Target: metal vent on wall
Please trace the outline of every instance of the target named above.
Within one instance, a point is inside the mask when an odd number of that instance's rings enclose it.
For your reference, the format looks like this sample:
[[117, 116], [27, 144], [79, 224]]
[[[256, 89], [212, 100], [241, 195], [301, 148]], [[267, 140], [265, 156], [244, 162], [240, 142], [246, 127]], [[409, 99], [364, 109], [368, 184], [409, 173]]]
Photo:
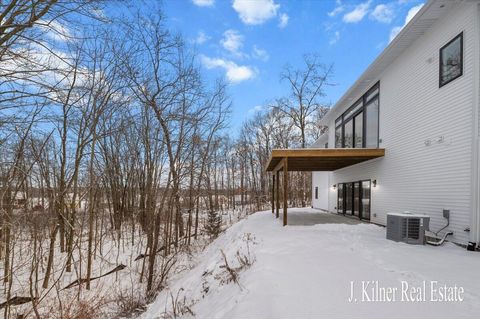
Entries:
[[418, 240], [420, 236], [420, 223], [421, 219], [419, 218], [405, 218], [403, 219], [402, 220], [402, 237], [405, 238], [410, 239], [414, 239]]

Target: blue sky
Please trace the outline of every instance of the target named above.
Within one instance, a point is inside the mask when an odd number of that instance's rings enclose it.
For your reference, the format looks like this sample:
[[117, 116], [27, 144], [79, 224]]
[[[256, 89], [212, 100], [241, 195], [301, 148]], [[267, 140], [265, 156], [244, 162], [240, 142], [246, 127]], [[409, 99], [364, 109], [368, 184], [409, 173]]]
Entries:
[[333, 87], [328, 87], [324, 103], [334, 103], [388, 44], [390, 40], [421, 7], [423, 0], [367, 0], [363, 1], [311, 0], [164, 0], [163, 7], [170, 28], [180, 33], [194, 46], [200, 62], [203, 66], [203, 74], [209, 81], [222, 76], [231, 83], [229, 91], [233, 103], [232, 128], [237, 131], [244, 120], [253, 115], [256, 109], [274, 99], [287, 95], [287, 86], [279, 81], [279, 74], [286, 63], [296, 66], [301, 66], [303, 53], [317, 53], [325, 64], [334, 63]]

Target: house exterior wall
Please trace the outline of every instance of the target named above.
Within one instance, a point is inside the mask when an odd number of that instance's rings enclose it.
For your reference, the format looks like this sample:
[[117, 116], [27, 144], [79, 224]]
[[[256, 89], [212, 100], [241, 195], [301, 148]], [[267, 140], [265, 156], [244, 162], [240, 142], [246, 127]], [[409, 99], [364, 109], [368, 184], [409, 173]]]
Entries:
[[480, 243], [480, 5], [477, 5], [476, 12], [476, 18], [474, 21], [474, 28], [479, 33], [474, 44], [474, 50], [476, 53], [474, 57], [474, 64], [473, 68], [476, 75], [474, 78], [474, 86], [477, 91], [475, 96], [473, 114], [478, 120], [477, 125], [474, 125], [473, 129], [472, 154], [473, 152], [472, 163], [473, 168], [472, 173], [472, 203], [471, 226], [472, 230], [470, 233], [470, 241], [477, 243]]
[[[329, 178], [330, 172], [314, 172], [312, 176], [312, 207], [318, 209], [329, 210]], [[318, 198], [315, 197], [316, 188], [318, 188]]]
[[[478, 127], [479, 76], [478, 67], [479, 16], [477, 3], [461, 3], [440, 19], [385, 69], [380, 77], [371, 83], [380, 82], [379, 147], [386, 149], [386, 156], [329, 173], [325, 176], [313, 172], [313, 182], [321, 184], [320, 179], [327, 178], [327, 185], [369, 179], [378, 181], [371, 193], [371, 222], [385, 225], [387, 212], [397, 212], [408, 211], [427, 214], [431, 217], [430, 229], [435, 232], [445, 225], [446, 221], [442, 216], [442, 209], [450, 209], [450, 226], [446, 229], [454, 232], [452, 240], [464, 244], [470, 240], [479, 241], [480, 222], [478, 216]], [[463, 31], [464, 64], [462, 76], [439, 89], [439, 49]], [[337, 191], [327, 186], [329, 211], [336, 211]], [[329, 125], [329, 145], [334, 145], [334, 118]], [[351, 104], [340, 107], [347, 109]], [[464, 231], [470, 228], [471, 232]]]

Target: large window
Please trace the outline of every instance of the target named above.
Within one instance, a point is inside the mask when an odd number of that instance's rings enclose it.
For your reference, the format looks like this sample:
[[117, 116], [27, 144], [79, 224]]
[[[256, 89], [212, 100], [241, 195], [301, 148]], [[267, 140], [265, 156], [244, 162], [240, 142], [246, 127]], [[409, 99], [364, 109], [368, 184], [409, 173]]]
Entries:
[[367, 104], [365, 108], [366, 116], [366, 129], [365, 148], [378, 148], [378, 133], [379, 105], [378, 96], [373, 99]]
[[353, 146], [353, 127], [354, 129], [353, 123], [353, 119], [348, 119], [344, 125], [344, 147], [347, 148], [352, 148]]
[[338, 189], [338, 196], [337, 201], [338, 199], [337, 205], [337, 209], [339, 213], [344, 213], [344, 196], [345, 198], [344, 191], [344, 185], [345, 184], [341, 183], [337, 185]]
[[343, 126], [341, 122], [336, 128], [335, 133], [335, 148], [342, 148], [343, 146]]
[[463, 71], [463, 33], [461, 33], [453, 39], [448, 43], [440, 49], [440, 81], [439, 86], [441, 87], [446, 84], [454, 80], [462, 75]]
[[359, 181], [344, 183], [337, 183], [338, 190], [337, 197], [337, 213], [349, 215], [353, 215], [361, 219], [370, 220], [371, 192], [370, 190], [371, 186], [371, 180], [363, 180]]
[[362, 181], [361, 188], [361, 218], [370, 220], [370, 205], [371, 195], [370, 191], [371, 187], [371, 182], [372, 181], [368, 180], [366, 181]]
[[379, 107], [379, 82], [374, 86], [335, 121], [335, 148], [378, 148]]
[[357, 148], [362, 148], [363, 146], [363, 112], [360, 112], [359, 114], [354, 117], [354, 125], [355, 129], [354, 136], [354, 147]]
[[352, 215], [353, 211], [352, 207], [353, 205], [353, 184], [351, 183], [346, 183], [344, 184], [345, 192], [345, 200], [344, 198], [345, 205], [344, 210], [344, 214], [351, 215]]

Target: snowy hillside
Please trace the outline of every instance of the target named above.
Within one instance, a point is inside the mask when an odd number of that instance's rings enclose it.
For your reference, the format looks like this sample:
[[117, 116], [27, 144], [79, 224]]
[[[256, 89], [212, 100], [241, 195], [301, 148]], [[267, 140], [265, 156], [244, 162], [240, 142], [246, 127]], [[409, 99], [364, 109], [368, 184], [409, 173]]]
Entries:
[[[191, 269], [179, 274], [140, 318], [172, 318], [176, 316], [184, 318], [347, 318], [459, 318], [477, 318], [480, 311], [480, 255], [448, 243], [441, 247], [406, 245], [385, 240], [385, 228], [371, 224], [348, 225], [344, 224], [328, 224], [309, 226], [284, 226], [268, 212], [259, 212], [234, 225], [197, 256]], [[463, 288], [462, 301], [431, 301], [431, 298], [439, 298], [443, 286]], [[368, 297], [375, 301], [376, 294], [375, 283], [380, 287], [394, 287], [398, 289], [395, 302], [368, 301]], [[222, 250], [230, 267], [238, 277], [238, 283], [232, 281], [232, 274], [226, 269]], [[349, 302], [352, 280], [357, 301]], [[362, 291], [362, 282], [371, 281], [365, 297]], [[408, 286], [408, 299], [403, 293], [402, 283]], [[453, 297], [453, 292], [447, 289], [448, 296]], [[411, 301], [422, 299], [423, 293], [427, 301]], [[306, 214], [319, 213], [308, 209]], [[419, 292], [425, 283], [426, 291]], [[300, 212], [292, 210], [292, 215]], [[431, 286], [435, 289], [432, 296]]]

